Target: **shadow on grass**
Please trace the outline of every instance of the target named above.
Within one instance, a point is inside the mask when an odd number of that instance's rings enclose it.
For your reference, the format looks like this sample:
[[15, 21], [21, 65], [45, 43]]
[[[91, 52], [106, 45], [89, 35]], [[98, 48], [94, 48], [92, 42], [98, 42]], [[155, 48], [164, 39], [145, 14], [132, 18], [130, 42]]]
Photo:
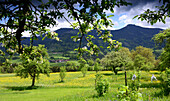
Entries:
[[112, 76], [114, 74], [112, 73], [100, 73], [103, 75], [108, 76]]
[[59, 83], [64, 83], [66, 81], [62, 81], [60, 80], [58, 81], [54, 81], [54, 84]]
[[141, 84], [140, 88], [153, 88], [151, 87], [156, 88], [161, 88], [161, 84], [159, 83], [143, 83], [145, 84]]
[[[112, 76], [113, 74], [114, 73], [100, 73], [103, 75], [108, 76]], [[117, 75], [124, 75], [126, 73], [117, 73]], [[114, 75], [115, 75], [116, 74], [114, 74]]]
[[41, 88], [41, 86], [33, 86], [35, 87], [29, 86], [3, 86], [3, 87], [14, 91], [18, 91], [31, 90]]

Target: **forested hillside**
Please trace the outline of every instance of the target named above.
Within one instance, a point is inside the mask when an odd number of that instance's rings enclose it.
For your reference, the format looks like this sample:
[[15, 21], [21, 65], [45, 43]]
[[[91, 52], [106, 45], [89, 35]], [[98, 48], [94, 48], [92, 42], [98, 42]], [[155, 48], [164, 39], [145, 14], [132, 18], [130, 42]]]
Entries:
[[[121, 29], [117, 30], [111, 30], [111, 34], [114, 36], [112, 38], [119, 41], [123, 43], [123, 47], [126, 47], [130, 49], [134, 49], [137, 46], [141, 46], [139, 45], [149, 48], [155, 48], [155, 44], [153, 40], [152, 39], [153, 35], [154, 35], [162, 31], [162, 29], [156, 28], [145, 28], [138, 26], [130, 24], [125, 27]], [[60, 52], [71, 51], [78, 47], [78, 42], [74, 42], [71, 38], [71, 36], [77, 35], [78, 31], [77, 29], [67, 28], [61, 28], [61, 29], [54, 31], [57, 32], [59, 37], [61, 41], [52, 40], [52, 39], [45, 38], [45, 40], [42, 40], [41, 37], [39, 37], [37, 38], [39, 39], [34, 41], [34, 45], [43, 44], [48, 48], [49, 52]], [[104, 46], [105, 47], [101, 50], [105, 50], [107, 46], [107, 43], [105, 43], [100, 39], [96, 40], [94, 40], [94, 44], [95, 43], [100, 46]], [[22, 43], [26, 44], [30, 42], [29, 38], [26, 38]], [[92, 35], [97, 36], [96, 31], [95, 32], [94, 30], [89, 33]], [[83, 46], [86, 45], [85, 40]]]

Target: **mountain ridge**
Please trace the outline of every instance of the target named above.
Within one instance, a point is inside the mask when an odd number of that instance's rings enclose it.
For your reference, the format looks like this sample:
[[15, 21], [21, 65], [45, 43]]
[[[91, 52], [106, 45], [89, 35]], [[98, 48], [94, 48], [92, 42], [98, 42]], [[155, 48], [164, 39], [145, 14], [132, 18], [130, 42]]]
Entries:
[[[154, 35], [159, 33], [159, 32], [163, 30], [164, 29], [156, 28], [147, 28], [131, 24], [128, 25], [120, 29], [116, 30], [109, 30], [113, 36], [112, 39], [122, 42], [123, 47], [126, 47], [130, 49], [135, 49], [136, 46], [141, 46], [139, 45], [149, 48], [154, 48], [155, 46], [155, 44], [153, 40], [151, 40]], [[58, 33], [58, 36], [62, 41], [59, 42], [55, 40], [51, 39], [44, 38], [46, 39], [42, 41], [41, 39], [43, 38], [39, 37], [37, 38], [39, 39], [34, 41], [34, 45], [42, 44], [46, 44], [45, 45], [49, 51], [56, 52], [71, 51], [78, 47], [78, 42], [76, 42], [72, 41], [71, 36], [77, 35], [78, 31], [79, 31], [78, 29], [66, 28], [61, 28], [55, 31], [56, 32]], [[104, 49], [101, 50], [107, 49], [106, 48], [108, 44], [103, 42], [102, 41], [101, 39], [97, 38], [94, 40], [93, 40], [95, 44], [99, 45], [100, 46], [104, 46]], [[94, 30], [88, 33], [96, 37], [97, 35], [96, 31]], [[28, 37], [24, 41], [22, 41], [23, 44], [27, 44], [30, 42]], [[86, 45], [85, 41], [83, 39], [83, 43], [84, 42], [82, 46]]]

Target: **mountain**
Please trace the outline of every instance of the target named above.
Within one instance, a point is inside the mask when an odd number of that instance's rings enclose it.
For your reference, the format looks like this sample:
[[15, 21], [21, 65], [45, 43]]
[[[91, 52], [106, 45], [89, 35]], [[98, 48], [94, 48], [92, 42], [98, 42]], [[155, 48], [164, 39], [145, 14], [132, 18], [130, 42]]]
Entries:
[[[113, 35], [112, 39], [117, 40], [121, 42], [122, 42], [123, 47], [126, 47], [130, 49], [134, 49], [137, 46], [141, 46], [139, 45], [149, 48], [154, 48], [155, 46], [155, 44], [153, 40], [152, 39], [153, 36], [161, 31], [162, 31], [162, 29], [156, 28], [145, 28], [138, 26], [130, 24], [119, 30], [110, 30], [111, 34]], [[34, 41], [34, 45], [42, 44], [46, 44], [45, 45], [50, 52], [60, 52], [71, 51], [78, 47], [79, 43], [77, 42], [72, 41], [71, 36], [77, 35], [78, 31], [77, 29], [67, 28], [62, 28], [55, 31], [56, 32], [57, 32], [59, 37], [61, 41], [59, 42], [53, 39], [49, 39], [45, 38], [46, 39], [42, 41], [40, 36], [37, 38], [39, 39]], [[102, 40], [98, 38], [97, 37], [94, 41], [95, 44], [104, 46], [104, 49], [101, 50], [105, 50], [107, 46], [107, 43], [102, 42]], [[30, 38], [25, 38], [25, 40], [21, 42], [24, 44], [28, 44], [30, 40], [28, 39]], [[95, 30], [92, 30], [89, 34], [96, 36], [97, 36], [97, 34]], [[85, 46], [86, 44], [85, 40], [83, 40], [83, 45], [81, 46]]]

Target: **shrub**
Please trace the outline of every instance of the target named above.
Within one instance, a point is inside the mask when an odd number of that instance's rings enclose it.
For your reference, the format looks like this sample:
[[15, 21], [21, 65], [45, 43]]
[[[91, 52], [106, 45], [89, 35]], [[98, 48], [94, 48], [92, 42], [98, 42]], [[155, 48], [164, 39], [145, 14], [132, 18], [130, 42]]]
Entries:
[[87, 72], [88, 66], [87, 64], [86, 64], [85, 63], [84, 67], [81, 68], [81, 71], [83, 75], [84, 78]]
[[161, 82], [162, 88], [164, 95], [169, 95], [170, 93], [170, 69], [166, 68], [165, 72], [162, 72], [161, 75]]
[[99, 96], [102, 96], [107, 93], [109, 88], [109, 84], [108, 80], [104, 79], [101, 78], [103, 77], [99, 74], [96, 74], [96, 81], [95, 79], [96, 83], [95, 88]]
[[[139, 88], [141, 84], [140, 83], [140, 73], [139, 70], [136, 74], [135, 71], [133, 74], [130, 74], [130, 79], [131, 79], [129, 83], [129, 89], [133, 91], [138, 91]], [[135, 73], [136, 75], [136, 77], [137, 78], [133, 79], [132, 78]]]
[[118, 95], [117, 96], [120, 101], [143, 101], [142, 94], [138, 91], [133, 90], [129, 90], [128, 86], [120, 85], [122, 86], [118, 88]]
[[66, 71], [65, 67], [61, 67], [60, 70], [60, 74], [61, 82], [64, 82], [64, 79], [66, 75]]

